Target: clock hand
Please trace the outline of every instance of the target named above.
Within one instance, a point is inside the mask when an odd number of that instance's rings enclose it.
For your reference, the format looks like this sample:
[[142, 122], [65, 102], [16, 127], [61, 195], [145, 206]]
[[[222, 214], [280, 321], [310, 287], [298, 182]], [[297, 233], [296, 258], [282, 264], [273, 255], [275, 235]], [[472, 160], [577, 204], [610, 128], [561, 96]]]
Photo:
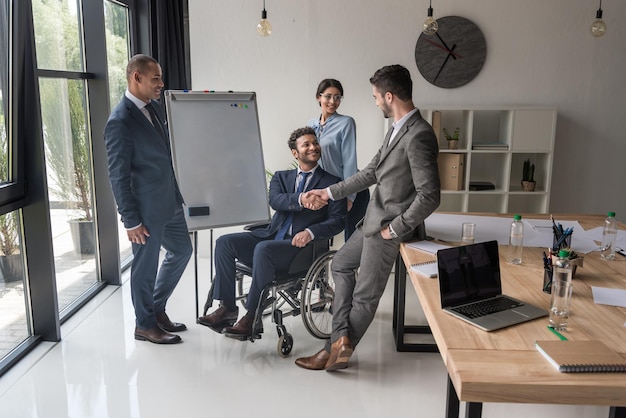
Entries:
[[452, 53], [452, 52], [450, 49], [432, 41], [429, 39], [425, 39], [425, 41], [440, 49], [444, 50], [446, 52], [451, 53], [453, 58], [455, 59], [458, 58], [462, 58], [462, 57], [455, 53]]
[[456, 44], [454, 44], [450, 50], [446, 58], [435, 77], [434, 76], [433, 83], [437, 80], [437, 79], [447, 62], [451, 55], [452, 56], [453, 56], [453, 52], [456, 47]]
[[448, 51], [451, 51], [452, 49], [448, 47], [444, 40], [443, 40], [438, 32], [435, 32], [435, 34], [437, 37]]

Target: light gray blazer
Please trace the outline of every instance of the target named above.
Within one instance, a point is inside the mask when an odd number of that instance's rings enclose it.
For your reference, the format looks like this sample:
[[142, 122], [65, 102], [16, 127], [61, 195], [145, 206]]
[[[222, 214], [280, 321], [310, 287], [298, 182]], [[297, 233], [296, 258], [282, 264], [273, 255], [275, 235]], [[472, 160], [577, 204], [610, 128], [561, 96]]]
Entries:
[[389, 146], [387, 146], [392, 130], [387, 133], [384, 143], [372, 161], [361, 171], [339, 183], [330, 186], [330, 191], [334, 199], [339, 199], [362, 190], [372, 185], [376, 185], [369, 202], [363, 224], [363, 232], [365, 236], [372, 236], [391, 224], [393, 230], [398, 236], [398, 242], [410, 239], [415, 229], [440, 205], [440, 182], [437, 163], [438, 143], [432, 128], [417, 111], [405, 123]]

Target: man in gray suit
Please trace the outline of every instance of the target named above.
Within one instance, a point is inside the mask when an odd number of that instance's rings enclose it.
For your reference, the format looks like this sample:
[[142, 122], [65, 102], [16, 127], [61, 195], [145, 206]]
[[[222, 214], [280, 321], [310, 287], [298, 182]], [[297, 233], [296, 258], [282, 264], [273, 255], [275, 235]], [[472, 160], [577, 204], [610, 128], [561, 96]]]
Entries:
[[[390, 65], [377, 70], [370, 79], [376, 104], [387, 118], [393, 118], [394, 122], [378, 152], [366, 168], [345, 180], [317, 192], [323, 201], [338, 199], [376, 185], [362, 223], [335, 256], [331, 267], [335, 282], [335, 298], [333, 304], [333, 318], [331, 338], [322, 350], [311, 356], [296, 359], [296, 365], [307, 369], [331, 371], [346, 368], [350, 357], [372, 321], [399, 250], [400, 243], [413, 237], [417, 228], [423, 228], [423, 222], [440, 204], [440, 185], [437, 162], [438, 150], [437, 140], [432, 128], [421, 116], [412, 101], [412, 82], [409, 71], [400, 65]], [[355, 272], [359, 267], [358, 280]]]
[[[108, 156], [109, 176], [116, 202], [129, 239], [132, 243], [133, 259], [131, 270], [131, 293], [136, 318], [135, 339], [148, 341], [158, 344], [174, 344], [182, 341], [179, 336], [171, 333], [186, 330], [186, 325], [171, 321], [165, 312], [166, 302], [173, 292], [192, 254], [192, 247], [182, 207], [183, 201], [173, 170], [168, 132], [165, 122], [165, 116], [158, 102], [163, 86], [161, 66], [153, 58], [141, 54], [133, 56], [127, 66], [127, 78], [128, 88], [123, 99], [113, 110], [106, 125], [104, 134]], [[159, 255], [161, 246], [166, 250], [165, 258], [159, 269]]]

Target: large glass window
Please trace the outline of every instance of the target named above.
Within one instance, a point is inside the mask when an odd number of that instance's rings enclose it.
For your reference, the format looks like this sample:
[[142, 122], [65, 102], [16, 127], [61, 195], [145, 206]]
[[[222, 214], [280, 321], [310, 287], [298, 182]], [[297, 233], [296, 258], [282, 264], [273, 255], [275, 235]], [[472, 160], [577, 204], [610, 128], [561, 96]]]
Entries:
[[87, 91], [86, 85], [89, 75], [84, 72], [84, 54], [82, 43], [82, 23], [80, 0], [33, 0], [33, 16], [39, 77], [40, 100], [44, 140], [50, 213], [59, 308], [61, 312], [99, 281], [99, 270], [97, 266], [97, 243], [94, 220], [93, 179], [91, 140], [88, 120]]
[[[24, 253], [22, 245], [21, 220], [20, 210], [0, 215], [0, 359], [9, 354], [13, 349], [32, 335], [32, 331], [28, 314], [28, 301], [25, 289], [25, 282]], [[6, 183], [13, 180], [12, 175], [13, 156], [11, 138], [11, 130], [9, 105], [10, 101], [10, 74], [12, 50], [10, 42], [11, 20], [11, 13], [10, 1], [2, 0], [0, 4], [0, 47], [1, 53], [0, 64], [0, 187], [5, 187], [1, 183]]]
[[[106, 36], [108, 75], [109, 95], [111, 108], [115, 107], [122, 99], [127, 86], [126, 73], [126, 68], [130, 55], [130, 23], [129, 10], [127, 6], [114, 1], [105, 0], [104, 5]], [[118, 222], [119, 232], [119, 241], [120, 259], [123, 260], [129, 258], [132, 252], [131, 244], [121, 221]]]
[[110, 106], [114, 107], [122, 98], [127, 85], [126, 76], [126, 66], [130, 57], [130, 26], [129, 11], [127, 6], [114, 1], [105, 0], [104, 5], [106, 36], [107, 59], [108, 67], [108, 79], [110, 102]]

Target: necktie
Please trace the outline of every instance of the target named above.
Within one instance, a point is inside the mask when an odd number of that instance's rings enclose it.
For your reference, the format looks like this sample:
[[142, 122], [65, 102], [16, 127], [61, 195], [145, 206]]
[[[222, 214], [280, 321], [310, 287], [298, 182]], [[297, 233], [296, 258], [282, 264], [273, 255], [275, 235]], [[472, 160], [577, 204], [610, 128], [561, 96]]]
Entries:
[[150, 101], [145, 107], [148, 111], [150, 115], [152, 123], [160, 135], [163, 140], [166, 141], [166, 137], [161, 124], [160, 121], [157, 116], [156, 111], [152, 103]]
[[[288, 216], [284, 222], [281, 226], [275, 238], [277, 240], [283, 240], [292, 223], [293, 222], [294, 212], [289, 212]], [[296, 194], [302, 193], [305, 187], [307, 178], [310, 173], [308, 172], [300, 172], [302, 177], [297, 187]]]

